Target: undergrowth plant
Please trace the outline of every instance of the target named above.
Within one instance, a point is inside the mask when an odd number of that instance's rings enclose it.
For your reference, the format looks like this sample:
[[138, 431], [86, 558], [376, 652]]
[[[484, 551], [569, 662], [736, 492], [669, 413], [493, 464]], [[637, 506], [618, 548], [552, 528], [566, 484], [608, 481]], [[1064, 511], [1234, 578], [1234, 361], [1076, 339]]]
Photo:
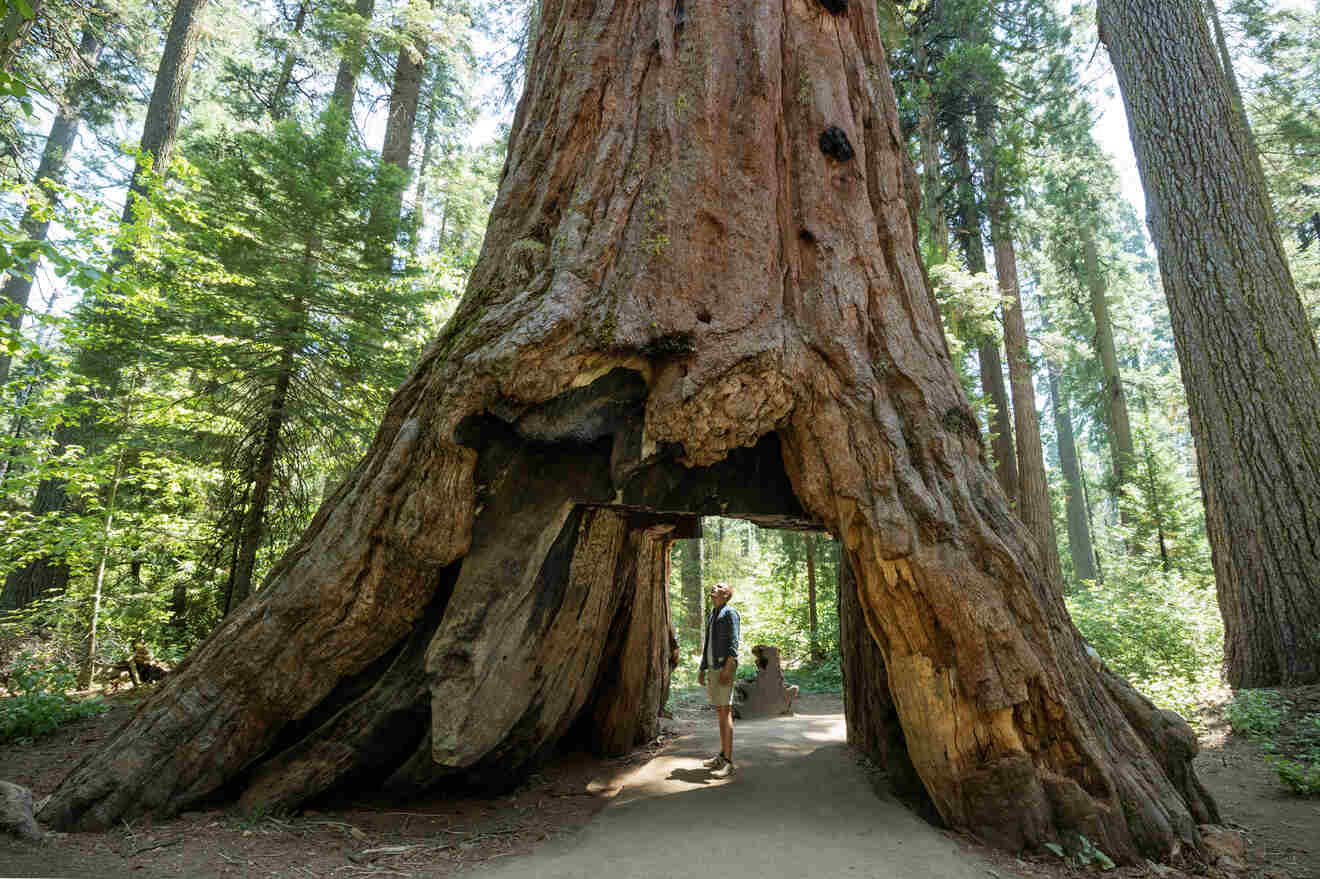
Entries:
[[108, 710], [108, 706], [99, 698], [77, 699], [68, 695], [74, 686], [74, 674], [67, 667], [43, 665], [34, 654], [24, 653], [15, 660], [7, 686], [14, 695], [7, 699], [0, 700], [0, 742], [32, 740], [52, 732], [60, 726], [72, 720], [98, 714]]
[[[1320, 714], [1309, 714], [1298, 723], [1301, 737], [1285, 745], [1276, 738], [1283, 728], [1294, 703], [1279, 694], [1268, 690], [1240, 690], [1226, 712], [1234, 733], [1250, 737], [1266, 753], [1265, 760], [1277, 774], [1281, 782], [1294, 793], [1305, 796], [1320, 796]], [[1285, 747], [1294, 753], [1282, 753]]]

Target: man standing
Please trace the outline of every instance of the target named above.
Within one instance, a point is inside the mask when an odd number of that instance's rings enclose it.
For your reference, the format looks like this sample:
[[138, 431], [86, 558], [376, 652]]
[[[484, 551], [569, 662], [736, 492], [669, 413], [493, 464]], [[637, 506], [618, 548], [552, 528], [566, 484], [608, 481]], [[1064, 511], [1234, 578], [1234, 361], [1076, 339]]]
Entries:
[[720, 733], [721, 749], [719, 754], [703, 762], [704, 767], [712, 770], [712, 777], [725, 778], [734, 774], [736, 768], [732, 760], [733, 750], [732, 696], [740, 636], [740, 619], [737, 611], [727, 605], [734, 591], [727, 583], [716, 583], [710, 590], [712, 611], [706, 623], [703, 653], [698, 682], [707, 687], [709, 701], [716, 711]]

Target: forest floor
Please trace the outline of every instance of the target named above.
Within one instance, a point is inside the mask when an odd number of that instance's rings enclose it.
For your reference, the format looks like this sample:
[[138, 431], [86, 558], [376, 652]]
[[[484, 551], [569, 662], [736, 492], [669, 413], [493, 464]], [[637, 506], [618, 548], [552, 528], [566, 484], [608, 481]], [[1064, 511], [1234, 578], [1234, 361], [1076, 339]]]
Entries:
[[[836, 694], [806, 694], [798, 700], [796, 716], [739, 723], [736, 742], [739, 771], [731, 781], [713, 780], [698, 761], [717, 748], [713, 714], [692, 696], [676, 699], [675, 717], [655, 744], [617, 761], [568, 754], [544, 767], [516, 792], [497, 798], [439, 798], [400, 805], [363, 801], [332, 802], [294, 816], [243, 816], [221, 809], [189, 812], [171, 821], [126, 824], [101, 834], [52, 834], [39, 846], [0, 839], [0, 876], [83, 877], [441, 877], [469, 871], [482, 879], [537, 877], [671, 877], [706, 871], [717, 861], [723, 875], [887, 877], [902, 879], [983, 877], [1053, 879], [1092, 872], [1046, 854], [1024, 860], [988, 850], [969, 838], [928, 826], [890, 796], [882, 776], [846, 747], [841, 700]], [[1248, 840], [1248, 870], [1232, 873], [1211, 869], [1197, 875], [1268, 879], [1320, 879], [1320, 800], [1290, 796], [1263, 760], [1258, 745], [1227, 734], [1222, 699], [1206, 706], [1197, 773], [1218, 800], [1225, 822]], [[84, 754], [114, 732], [133, 709], [129, 695], [104, 715], [75, 722], [36, 743], [0, 748], [0, 778], [25, 785], [39, 801]], [[1290, 693], [1297, 716], [1320, 709], [1320, 686]], [[1186, 874], [1153, 865], [1110, 871], [1108, 876], [1178, 878]]]

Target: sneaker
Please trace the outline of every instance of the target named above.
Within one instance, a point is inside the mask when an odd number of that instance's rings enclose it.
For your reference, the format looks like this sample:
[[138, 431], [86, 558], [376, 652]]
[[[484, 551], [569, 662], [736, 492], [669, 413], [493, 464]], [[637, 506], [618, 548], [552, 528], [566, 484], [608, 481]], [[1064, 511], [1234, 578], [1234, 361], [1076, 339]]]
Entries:
[[710, 769], [717, 769], [727, 762], [722, 753], [720, 753], [708, 759], [703, 761], [701, 765], [705, 768]]
[[734, 763], [725, 759], [720, 767], [714, 769], [711, 773], [712, 778], [726, 778], [730, 777], [736, 773], [736, 767]]

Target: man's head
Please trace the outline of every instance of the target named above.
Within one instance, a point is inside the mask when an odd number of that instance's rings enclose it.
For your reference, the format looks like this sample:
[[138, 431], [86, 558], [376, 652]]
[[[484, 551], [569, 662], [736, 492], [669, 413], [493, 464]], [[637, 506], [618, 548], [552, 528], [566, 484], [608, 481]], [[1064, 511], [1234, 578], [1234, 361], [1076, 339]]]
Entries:
[[710, 590], [710, 596], [712, 607], [717, 608], [723, 607], [731, 598], [733, 594], [733, 588], [726, 583], [721, 582], [713, 585]]

